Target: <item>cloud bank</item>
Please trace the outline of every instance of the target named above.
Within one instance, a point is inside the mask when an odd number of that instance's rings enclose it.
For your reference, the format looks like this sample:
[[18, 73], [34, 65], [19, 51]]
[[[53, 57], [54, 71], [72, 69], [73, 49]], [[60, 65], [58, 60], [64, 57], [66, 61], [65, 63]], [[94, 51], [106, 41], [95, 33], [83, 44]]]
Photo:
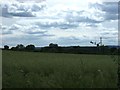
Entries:
[[[74, 3], [69, 3], [61, 1], [60, 0], [61, 3], [50, 1], [53, 3], [43, 2], [36, 2], [34, 1], [30, 2], [26, 2], [18, 0], [19, 1], [9, 2], [4, 2], [0, 4], [0, 5], [2, 12], [1, 17], [6, 18], [14, 19], [18, 18], [16, 22], [12, 22], [12, 24], [10, 25], [2, 25], [0, 28], [2, 29], [3, 41], [5, 43], [11, 43], [10, 40], [12, 40], [13, 41], [11, 45], [16, 44], [17, 44], [17, 41], [23, 43], [30, 42], [28, 43], [33, 42], [38, 45], [39, 45], [39, 41], [41, 41], [45, 43], [40, 45], [45, 45], [51, 43], [49, 42], [57, 43], [63, 45], [90, 45], [89, 41], [96, 39], [94, 38], [99, 39], [100, 36], [104, 36], [102, 37], [106, 39], [106, 44], [113, 44], [117, 42], [117, 29], [115, 25], [114, 25], [114, 22], [118, 19], [118, 6], [116, 2], [109, 2], [95, 3], [89, 4], [89, 6], [82, 7], [82, 4], [76, 0], [75, 1]], [[113, 24], [109, 25], [107, 25], [108, 28], [105, 27], [104, 23], [113, 23]], [[111, 40], [113, 42], [108, 42]], [[10, 21], [5, 21], [8, 22]]]

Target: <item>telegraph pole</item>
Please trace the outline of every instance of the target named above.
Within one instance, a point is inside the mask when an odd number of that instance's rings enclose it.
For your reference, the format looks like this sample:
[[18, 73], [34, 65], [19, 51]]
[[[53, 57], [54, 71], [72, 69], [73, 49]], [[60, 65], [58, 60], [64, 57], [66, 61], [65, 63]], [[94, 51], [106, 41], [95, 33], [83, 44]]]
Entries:
[[102, 46], [102, 37], [100, 37], [100, 46]]

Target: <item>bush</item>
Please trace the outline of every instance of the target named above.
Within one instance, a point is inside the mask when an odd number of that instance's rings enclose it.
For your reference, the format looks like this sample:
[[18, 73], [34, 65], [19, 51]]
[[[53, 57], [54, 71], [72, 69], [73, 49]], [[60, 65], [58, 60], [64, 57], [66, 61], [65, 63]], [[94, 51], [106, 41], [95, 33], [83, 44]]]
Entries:
[[25, 49], [29, 51], [30, 51], [33, 50], [31, 51], [35, 50], [35, 46], [31, 44], [29, 45], [27, 45]]
[[5, 50], [8, 50], [9, 48], [8, 44], [7, 46], [6, 44], [4, 47]]

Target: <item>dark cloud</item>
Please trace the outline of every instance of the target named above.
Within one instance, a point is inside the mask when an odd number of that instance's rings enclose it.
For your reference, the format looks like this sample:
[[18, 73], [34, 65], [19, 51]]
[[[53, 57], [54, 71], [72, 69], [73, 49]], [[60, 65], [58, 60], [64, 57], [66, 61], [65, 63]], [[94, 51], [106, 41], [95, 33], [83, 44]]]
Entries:
[[0, 11], [0, 13], [1, 11], [0, 16], [6, 17], [10, 17], [10, 16], [8, 12], [8, 6], [6, 4], [3, 8], [2, 5], [0, 5], [0, 9], [1, 7]]
[[89, 6], [92, 7], [96, 9], [98, 9], [105, 13], [103, 16], [105, 20], [117, 20], [118, 18], [118, 2], [104, 2], [101, 4], [98, 3], [92, 4]]
[[104, 2], [103, 5], [104, 3], [104, 7], [101, 9], [104, 11], [111, 14], [118, 14], [118, 2]]
[[8, 13], [12, 16], [23, 17], [34, 17], [34, 15], [30, 12], [26, 12], [22, 11], [24, 12], [20, 12]]
[[95, 7], [93, 8], [99, 9], [110, 14], [117, 14], [118, 12], [118, 2], [103, 2], [102, 4], [98, 3], [90, 4], [90, 7]]
[[118, 15], [112, 14], [107, 14], [103, 17], [105, 17], [105, 20], [118, 20]]

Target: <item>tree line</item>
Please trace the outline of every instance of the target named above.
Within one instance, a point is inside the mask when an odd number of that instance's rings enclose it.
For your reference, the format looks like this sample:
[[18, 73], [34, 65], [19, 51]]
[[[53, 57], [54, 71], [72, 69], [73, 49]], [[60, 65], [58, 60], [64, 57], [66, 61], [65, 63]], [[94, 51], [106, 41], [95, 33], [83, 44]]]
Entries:
[[33, 45], [31, 44], [26, 46], [26, 48], [23, 44], [19, 44], [15, 47], [9, 48], [9, 46], [7, 45], [4, 46], [4, 50], [12, 50], [25, 51], [33, 51], [35, 49], [35, 45]]
[[8, 50], [19, 51], [29, 51], [38, 52], [42, 52], [57, 53], [66, 53], [81, 54], [116, 54], [114, 55], [120, 54], [120, 48], [118, 48], [114, 47], [110, 48], [107, 46], [98, 46], [94, 47], [90, 46], [92, 47], [87, 47], [73, 46], [69, 46], [65, 47], [61, 46], [57, 46], [59, 45], [57, 44], [50, 43], [49, 46], [42, 47], [40, 48], [36, 48], [35, 45], [32, 44], [25, 46], [21, 44], [19, 44], [15, 47], [9, 48], [9, 46], [7, 45], [4, 46], [4, 50]]

